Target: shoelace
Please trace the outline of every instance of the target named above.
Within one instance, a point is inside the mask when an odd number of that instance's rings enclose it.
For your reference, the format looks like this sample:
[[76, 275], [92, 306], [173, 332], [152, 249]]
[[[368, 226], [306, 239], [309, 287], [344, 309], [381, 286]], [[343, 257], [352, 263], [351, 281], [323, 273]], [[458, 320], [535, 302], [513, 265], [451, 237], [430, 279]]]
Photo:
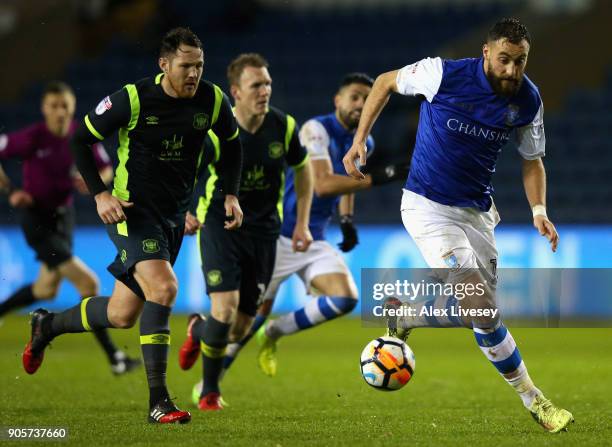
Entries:
[[544, 398], [540, 400], [540, 404], [539, 405], [542, 411], [541, 414], [541, 419], [545, 422], [549, 422], [553, 420], [554, 416], [554, 415], [548, 412], [554, 407], [552, 403], [549, 399], [544, 399]]

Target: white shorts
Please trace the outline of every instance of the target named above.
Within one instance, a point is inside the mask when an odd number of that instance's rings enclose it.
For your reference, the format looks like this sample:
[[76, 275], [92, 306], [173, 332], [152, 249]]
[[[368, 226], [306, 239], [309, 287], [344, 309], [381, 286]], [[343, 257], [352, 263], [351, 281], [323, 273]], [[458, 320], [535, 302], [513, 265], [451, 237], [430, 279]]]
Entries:
[[277, 247], [276, 258], [272, 278], [264, 296], [264, 300], [273, 300], [282, 282], [295, 273], [297, 273], [310, 292], [310, 282], [317, 276], [332, 273], [342, 273], [350, 276], [350, 271], [346, 265], [342, 256], [326, 241], [318, 240], [313, 242], [306, 252], [294, 252], [292, 248], [292, 240], [284, 236], [280, 236], [277, 242]]
[[494, 229], [501, 219], [493, 203], [489, 211], [483, 212], [475, 208], [465, 208], [443, 205], [428, 199], [411, 191], [404, 190], [401, 205], [401, 216], [405, 227], [419, 249], [429, 267], [437, 269], [480, 269], [488, 274], [486, 279], [492, 284], [496, 283], [496, 274], [498, 253], [495, 244]]

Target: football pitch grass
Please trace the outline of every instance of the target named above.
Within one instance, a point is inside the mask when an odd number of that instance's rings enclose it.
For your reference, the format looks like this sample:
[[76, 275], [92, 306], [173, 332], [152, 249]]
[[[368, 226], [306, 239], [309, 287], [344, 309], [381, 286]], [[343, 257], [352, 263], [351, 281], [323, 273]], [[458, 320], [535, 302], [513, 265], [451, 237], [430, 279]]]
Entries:
[[[389, 446], [396, 445], [612, 445], [612, 329], [513, 329], [513, 333], [534, 381], [552, 401], [572, 411], [577, 422], [566, 433], [548, 434], [533, 421], [517, 397], [479, 350], [470, 331], [462, 329], [424, 329], [415, 331], [409, 342], [416, 355], [416, 372], [411, 382], [399, 392], [380, 392], [369, 387], [360, 376], [358, 362], [363, 346], [382, 331], [362, 328], [359, 319], [342, 319], [285, 339], [278, 345], [279, 371], [276, 378], [265, 377], [256, 366], [256, 342], [247, 347], [222, 383], [224, 396], [231, 406], [218, 413], [201, 413], [189, 402], [192, 385], [199, 379], [201, 361], [188, 373], [178, 369], [177, 351], [184, 338], [186, 316], [175, 316], [172, 321], [172, 342], [168, 375], [169, 388], [179, 406], [192, 411], [193, 419], [189, 425], [163, 426], [146, 423], [147, 384], [143, 370], [120, 377], [113, 377], [91, 334], [66, 335], [54, 342], [37, 374], [29, 377], [21, 367], [21, 351], [29, 335], [28, 317], [15, 314], [4, 319], [0, 331], [0, 427], [67, 427], [69, 445], [89, 446], [216, 445], [282, 446], [313, 445]], [[140, 355], [137, 328], [127, 331], [112, 331], [113, 338], [133, 356]], [[38, 445], [49, 441], [0, 441], [0, 445]]]

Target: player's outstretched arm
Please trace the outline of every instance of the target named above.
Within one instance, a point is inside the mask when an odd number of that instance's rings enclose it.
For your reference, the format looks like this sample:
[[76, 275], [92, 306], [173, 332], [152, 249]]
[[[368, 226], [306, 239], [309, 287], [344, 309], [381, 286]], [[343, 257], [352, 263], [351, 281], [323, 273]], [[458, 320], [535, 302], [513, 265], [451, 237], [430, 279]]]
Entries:
[[546, 212], [546, 178], [545, 169], [541, 158], [537, 158], [532, 160], [523, 159], [522, 166], [523, 182], [527, 198], [532, 210], [534, 227], [538, 230], [541, 235], [546, 237], [549, 241], [553, 252], [555, 252], [557, 248], [559, 240], [559, 236], [554, 225], [548, 218]]
[[360, 167], [366, 164], [366, 141], [376, 120], [387, 103], [391, 94], [398, 91], [396, 80], [398, 72], [398, 69], [379, 75], [374, 83], [372, 89], [365, 102], [358, 127], [354, 137], [352, 146], [343, 159], [343, 163], [347, 174], [356, 179], [364, 179], [365, 177], [355, 164], [355, 160], [359, 160]]
[[305, 156], [305, 163], [298, 167], [294, 168], [295, 172], [295, 187], [297, 199], [297, 210], [296, 223], [292, 237], [292, 247], [294, 251], [302, 252], [307, 251], [313, 239], [309, 229], [309, 221], [313, 192], [313, 179], [311, 165], [310, 161]]

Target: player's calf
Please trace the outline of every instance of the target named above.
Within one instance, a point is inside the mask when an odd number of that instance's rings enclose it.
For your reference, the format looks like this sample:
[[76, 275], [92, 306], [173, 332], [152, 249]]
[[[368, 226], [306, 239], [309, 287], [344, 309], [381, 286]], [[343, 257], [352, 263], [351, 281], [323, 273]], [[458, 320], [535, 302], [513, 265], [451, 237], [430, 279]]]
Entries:
[[36, 297], [33, 292], [33, 284], [28, 284], [15, 292], [9, 297], [0, 303], [0, 316], [4, 315], [11, 310], [28, 306], [36, 301]]
[[273, 339], [277, 339], [282, 336], [289, 335], [307, 329], [349, 313], [357, 306], [357, 299], [349, 297], [327, 296], [321, 296], [307, 302], [303, 308], [291, 313], [282, 316], [275, 320], [269, 322], [265, 327], [266, 335]]
[[200, 347], [202, 352], [204, 384], [202, 394], [204, 396], [209, 393], [219, 393], [219, 382], [223, 367], [227, 347], [230, 324], [219, 321], [211, 315], [207, 320], [202, 332]]

